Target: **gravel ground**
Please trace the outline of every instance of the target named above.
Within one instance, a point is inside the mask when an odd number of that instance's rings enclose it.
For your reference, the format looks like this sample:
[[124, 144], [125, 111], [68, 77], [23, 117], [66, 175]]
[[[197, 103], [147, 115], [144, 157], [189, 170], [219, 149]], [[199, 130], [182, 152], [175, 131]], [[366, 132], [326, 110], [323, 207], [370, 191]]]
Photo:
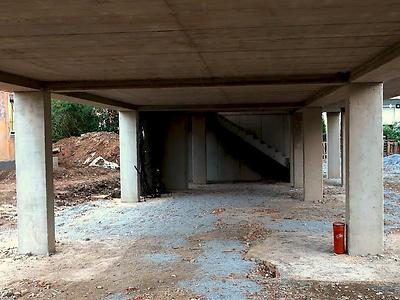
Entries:
[[61, 207], [56, 210], [56, 225], [57, 253], [49, 257], [38, 257], [18, 255], [16, 250], [17, 238], [16, 229], [9, 227], [0, 227], [0, 299], [50, 299], [234, 299], [400, 299], [400, 181], [395, 169], [385, 167], [385, 254], [381, 256], [355, 257], [332, 255], [332, 222], [344, 220], [345, 204], [344, 190], [336, 180], [326, 180], [323, 199], [314, 203], [303, 203], [301, 190], [291, 189], [287, 184], [236, 184], [210, 185], [135, 204], [122, 204], [117, 198], [79, 203], [70, 207]]
[[397, 193], [387, 190], [385, 195], [386, 223], [386, 236], [389, 250], [384, 257], [367, 257], [354, 259], [347, 256], [334, 256], [331, 252], [331, 222], [344, 217], [344, 190], [336, 185], [325, 186], [325, 199], [316, 203], [305, 203], [300, 201], [301, 191], [290, 189], [286, 184], [228, 184], [224, 185], [211, 185], [204, 188], [166, 196], [143, 203], [123, 204], [116, 199], [95, 201], [61, 209], [56, 213], [57, 254], [50, 257], [38, 257], [20, 256], [16, 254], [16, 229], [0, 230], [0, 292], [24, 298], [93, 299], [326, 299], [396, 299], [399, 294], [399, 262], [398, 231], [400, 227], [400, 203]]

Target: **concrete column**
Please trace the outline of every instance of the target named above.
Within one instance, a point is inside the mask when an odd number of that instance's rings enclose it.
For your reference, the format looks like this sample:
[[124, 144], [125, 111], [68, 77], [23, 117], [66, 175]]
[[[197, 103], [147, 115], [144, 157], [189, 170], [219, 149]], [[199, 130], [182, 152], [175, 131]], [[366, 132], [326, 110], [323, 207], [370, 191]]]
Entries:
[[292, 169], [292, 186], [296, 188], [303, 188], [303, 174], [304, 176], [303, 167], [303, 120], [302, 113], [294, 113], [292, 116]]
[[164, 154], [162, 162], [162, 180], [168, 190], [182, 190], [188, 188], [188, 134], [188, 126], [189, 118], [184, 114], [174, 115], [168, 116], [165, 126], [165, 145]]
[[18, 244], [19, 252], [23, 254], [46, 255], [55, 251], [54, 203], [52, 159], [51, 114], [51, 100], [49, 92], [17, 92], [15, 95], [15, 121], [16, 143], [16, 167], [18, 226]]
[[346, 177], [346, 171], [345, 173], [346, 165], [346, 137], [345, 139], [346, 133], [345, 110], [343, 107], [341, 110], [341, 183], [343, 187], [345, 187]]
[[323, 199], [322, 157], [323, 153], [322, 144], [322, 121], [321, 116], [322, 112], [321, 108], [305, 108], [303, 114], [303, 139], [304, 159], [303, 163], [304, 167], [304, 201], [317, 201]]
[[346, 209], [347, 235], [347, 245], [348, 253], [352, 255], [373, 255], [383, 253], [384, 245], [384, 222], [383, 199], [383, 182], [382, 159], [383, 155], [382, 122], [383, 88], [383, 83], [374, 83], [362, 84], [351, 84], [349, 98], [347, 102], [346, 111]]
[[139, 201], [138, 174], [135, 168], [136, 166], [138, 169], [137, 141], [137, 131], [138, 115], [136, 111], [119, 111], [119, 127], [120, 149], [120, 174], [121, 196], [121, 202], [132, 203]]
[[207, 168], [206, 145], [206, 125], [205, 116], [201, 115], [194, 115], [192, 118], [192, 175], [193, 183], [198, 184], [206, 184], [207, 180]]
[[340, 178], [341, 171], [340, 170], [340, 127], [340, 112], [327, 112], [327, 131], [328, 137], [327, 135], [328, 141], [328, 178]]

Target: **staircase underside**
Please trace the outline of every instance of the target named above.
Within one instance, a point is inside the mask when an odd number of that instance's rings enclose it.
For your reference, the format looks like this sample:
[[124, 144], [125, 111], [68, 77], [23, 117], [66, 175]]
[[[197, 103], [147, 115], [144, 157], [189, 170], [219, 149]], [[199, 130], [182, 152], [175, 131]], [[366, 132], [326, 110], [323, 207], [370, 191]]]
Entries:
[[227, 130], [239, 138], [258, 150], [284, 167], [289, 169], [289, 158], [283, 154], [275, 148], [268, 144], [254, 133], [242, 127], [226, 118], [222, 116], [217, 114], [216, 116], [216, 120], [220, 126]]

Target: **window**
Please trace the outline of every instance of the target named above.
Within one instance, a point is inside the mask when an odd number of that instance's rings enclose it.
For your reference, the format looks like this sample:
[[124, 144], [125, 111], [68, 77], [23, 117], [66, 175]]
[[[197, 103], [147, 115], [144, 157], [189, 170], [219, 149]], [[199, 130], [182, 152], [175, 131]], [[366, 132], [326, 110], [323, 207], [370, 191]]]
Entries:
[[10, 133], [13, 137], [15, 135], [14, 126], [14, 101], [13, 94], [9, 94], [9, 127]]

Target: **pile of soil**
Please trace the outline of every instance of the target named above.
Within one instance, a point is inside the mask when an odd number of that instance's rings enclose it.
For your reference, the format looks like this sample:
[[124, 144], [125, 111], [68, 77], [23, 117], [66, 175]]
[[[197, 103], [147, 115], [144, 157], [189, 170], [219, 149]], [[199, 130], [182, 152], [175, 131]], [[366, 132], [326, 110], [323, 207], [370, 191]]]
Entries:
[[[93, 200], [119, 198], [120, 196], [120, 182], [118, 170], [111, 170], [103, 167], [91, 166], [86, 162], [90, 157], [90, 161], [100, 156], [108, 161], [118, 163], [119, 161], [119, 139], [118, 134], [106, 132], [86, 133], [79, 137], [72, 137], [61, 140], [53, 145], [53, 149], [59, 148], [60, 152], [57, 154], [59, 158], [59, 167], [54, 169], [54, 185], [55, 207], [73, 206], [85, 202]], [[15, 228], [17, 215], [16, 212], [16, 181], [15, 170], [0, 170], [0, 227]]]
[[53, 149], [59, 149], [60, 153], [56, 154], [59, 160], [59, 165], [66, 168], [71, 167], [76, 167], [84, 165], [87, 165], [97, 157], [101, 157], [108, 161], [116, 163], [119, 165], [119, 135], [111, 132], [93, 132], [89, 133], [85, 133], [78, 137], [73, 137], [62, 139], [53, 145]]

